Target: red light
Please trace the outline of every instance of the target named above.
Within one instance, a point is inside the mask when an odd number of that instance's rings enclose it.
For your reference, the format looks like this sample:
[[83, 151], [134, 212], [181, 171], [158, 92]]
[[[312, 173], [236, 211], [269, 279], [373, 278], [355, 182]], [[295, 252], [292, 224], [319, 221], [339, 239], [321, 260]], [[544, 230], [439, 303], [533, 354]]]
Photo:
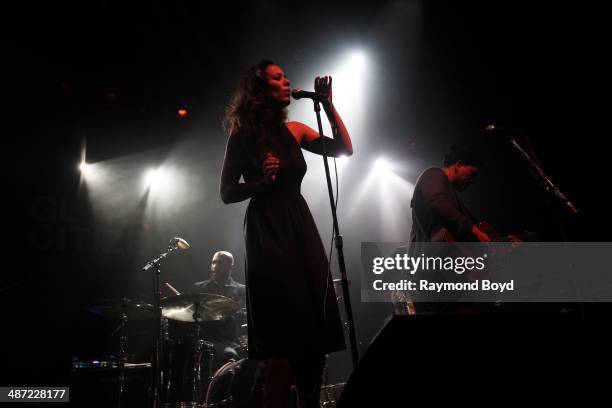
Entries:
[[184, 118], [186, 117], [188, 113], [186, 109], [180, 108], [182, 109], [179, 109], [177, 113], [180, 118]]

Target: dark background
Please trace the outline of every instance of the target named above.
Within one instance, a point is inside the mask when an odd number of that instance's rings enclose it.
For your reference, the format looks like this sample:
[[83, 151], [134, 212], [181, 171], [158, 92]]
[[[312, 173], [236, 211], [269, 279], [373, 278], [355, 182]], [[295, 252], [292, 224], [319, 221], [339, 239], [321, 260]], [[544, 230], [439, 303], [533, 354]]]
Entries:
[[[438, 165], [451, 143], [467, 140], [481, 147], [488, 162], [477, 182], [463, 197], [473, 212], [505, 232], [533, 229], [546, 241], [606, 241], [608, 129], [604, 56], [608, 48], [605, 33], [606, 13], [591, 6], [574, 3], [393, 1], [385, 2], [229, 2], [216, 3], [193, 1], [98, 1], [78, 3], [25, 4], [4, 13], [9, 22], [4, 40], [7, 117], [4, 150], [10, 191], [5, 196], [9, 229], [2, 282], [4, 384], [62, 384], [73, 359], [102, 358], [117, 351], [116, 323], [91, 314], [87, 309], [103, 299], [127, 297], [150, 299], [151, 278], [139, 268], [163, 249], [171, 236], [182, 236], [192, 244], [192, 251], [168, 258], [162, 279], [185, 291], [192, 282], [206, 278], [211, 255], [220, 248], [236, 254], [236, 280], [243, 281], [242, 223], [245, 205], [224, 206], [219, 199], [217, 186], [226, 138], [220, 119], [241, 73], [263, 57], [279, 62], [295, 85], [307, 89], [328, 61], [357, 46], [368, 53], [367, 96], [359, 129], [346, 125], [355, 135], [355, 153], [341, 183], [339, 215], [346, 251], [358, 335], [365, 348], [390, 312], [388, 305], [360, 303], [359, 286], [359, 242], [407, 240], [410, 224], [409, 197], [381, 196], [376, 188], [359, 197], [353, 188], [365, 179], [372, 161], [381, 154], [398, 163], [408, 163], [398, 174], [410, 184], [427, 166]], [[126, 209], [122, 204], [130, 189], [129, 179], [141, 177], [131, 166], [155, 165], [169, 160], [190, 173], [187, 194], [174, 197], [180, 209], [163, 214], [147, 212], [146, 197]], [[546, 172], [576, 206], [580, 214], [572, 216], [541, 191], [502, 135], [484, 135], [483, 128], [489, 123], [520, 129], [530, 140]], [[109, 162], [125, 173], [111, 177], [98, 195], [81, 181], [77, 166], [85, 143], [88, 163]], [[310, 194], [317, 186], [323, 191], [323, 179], [309, 179], [304, 191], [325, 242], [329, 242], [331, 223], [325, 195]], [[343, 381], [349, 374], [347, 354], [332, 358], [333, 381]], [[378, 204], [396, 200], [402, 204], [382, 223]], [[141, 359], [146, 358], [147, 329], [136, 327], [136, 340]], [[183, 120], [176, 115], [181, 106], [189, 111]], [[380, 225], [398, 224], [393, 234]]]

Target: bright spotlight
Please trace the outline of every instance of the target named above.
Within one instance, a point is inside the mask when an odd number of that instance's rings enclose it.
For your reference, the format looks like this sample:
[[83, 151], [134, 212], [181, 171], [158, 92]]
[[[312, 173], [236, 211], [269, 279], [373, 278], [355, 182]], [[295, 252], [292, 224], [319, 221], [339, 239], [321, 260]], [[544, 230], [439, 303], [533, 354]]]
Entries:
[[374, 163], [373, 168], [374, 172], [378, 175], [383, 175], [388, 173], [391, 172], [391, 166], [389, 162], [385, 159], [383, 158], [378, 158]]
[[141, 193], [146, 199], [146, 211], [147, 217], [164, 217], [169, 216], [179, 211], [183, 206], [194, 203], [195, 194], [188, 188], [195, 183], [194, 178], [191, 178], [189, 173], [186, 169], [169, 164], [165, 164], [157, 168], [147, 170], [143, 175], [143, 186]]
[[[402, 173], [405, 163], [391, 161], [383, 157], [379, 157], [371, 164], [371, 168], [366, 178], [358, 183], [356, 191], [350, 199], [351, 205], [348, 211], [348, 217], [359, 217], [369, 213], [373, 209], [378, 209], [378, 220], [374, 219], [380, 226], [379, 234], [386, 239], [400, 242], [406, 240], [406, 231], [409, 231], [410, 224], [406, 218], [406, 208], [410, 208], [410, 204], [414, 191], [414, 185], [396, 173]], [[369, 231], [369, 233], [376, 233], [376, 231]]]
[[81, 162], [79, 165], [79, 169], [81, 173], [84, 177], [90, 176], [92, 173], [92, 165], [89, 164], [85, 162]]
[[91, 187], [97, 186], [108, 181], [109, 174], [108, 169], [103, 162], [98, 162], [93, 164], [87, 163], [84, 159], [79, 163], [78, 168], [80, 172], [80, 183], [86, 183], [90, 189]]
[[158, 171], [157, 169], [150, 169], [145, 172], [143, 183], [144, 187], [146, 188], [150, 187], [153, 183], [156, 177], [156, 175]]
[[353, 51], [350, 55], [349, 60], [349, 64], [355, 68], [360, 68], [364, 66], [367, 60], [366, 55], [363, 51]]
[[[364, 110], [366, 106], [366, 101], [365, 96], [368, 91], [367, 87], [368, 83], [368, 73], [366, 67], [368, 58], [366, 53], [361, 50], [348, 50], [340, 53], [335, 67], [329, 70], [333, 78], [334, 103], [346, 123], [352, 123], [351, 129], [362, 129], [365, 125], [364, 116]], [[359, 135], [352, 131], [351, 136], [354, 141], [359, 139]]]
[[144, 185], [146, 188], [153, 187], [158, 187], [165, 184], [167, 177], [165, 177], [165, 172], [160, 167], [156, 169], [150, 169], [145, 173], [144, 180]]
[[152, 193], [155, 192], [156, 194], [166, 192], [170, 186], [172, 177], [170, 170], [163, 167], [160, 167], [156, 169], [150, 169], [145, 172], [143, 183], [143, 187], [146, 189], [150, 189]]

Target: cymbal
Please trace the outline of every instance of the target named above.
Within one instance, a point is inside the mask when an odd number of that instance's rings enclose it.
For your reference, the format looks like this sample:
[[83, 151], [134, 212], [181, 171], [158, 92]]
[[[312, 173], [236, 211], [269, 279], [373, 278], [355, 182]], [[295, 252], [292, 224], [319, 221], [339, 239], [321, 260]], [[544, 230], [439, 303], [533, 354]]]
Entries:
[[186, 322], [195, 322], [194, 314], [197, 304], [198, 322], [207, 321], [219, 321], [231, 316], [239, 309], [239, 304], [232, 299], [221, 295], [206, 293], [200, 294], [187, 294], [170, 296], [162, 299], [162, 315], [168, 319]]
[[130, 319], [146, 319], [155, 317], [154, 306], [141, 300], [134, 300], [127, 298], [122, 299], [104, 299], [97, 304], [89, 308], [90, 312], [100, 316], [115, 318], [121, 318], [125, 314]]

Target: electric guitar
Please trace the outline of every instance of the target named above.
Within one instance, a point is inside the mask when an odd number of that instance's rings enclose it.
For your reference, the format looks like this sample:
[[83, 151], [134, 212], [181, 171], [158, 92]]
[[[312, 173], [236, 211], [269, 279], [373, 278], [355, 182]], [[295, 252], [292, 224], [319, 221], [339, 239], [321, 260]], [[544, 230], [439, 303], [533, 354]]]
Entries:
[[[512, 242], [533, 241], [537, 241], [537, 235], [530, 231], [526, 231], [520, 234], [514, 234], [502, 236], [498, 233], [492, 225], [484, 221], [480, 221], [477, 225], [479, 229], [485, 233], [490, 237], [492, 242]], [[450, 243], [461, 242], [445, 227], [441, 227], [433, 231], [430, 237], [431, 242], [445, 243]], [[469, 242], [477, 242], [474, 236], [474, 240]]]
[[[530, 231], [526, 231], [520, 234], [500, 235], [491, 224], [482, 221], [477, 224], [478, 228], [489, 236], [492, 242], [509, 242], [515, 244], [500, 246], [490, 246], [487, 266], [483, 269], [466, 272], [465, 276], [473, 280], [490, 278], [493, 270], [499, 269], [504, 257], [508, 256], [521, 242], [528, 241], [537, 241], [537, 235]], [[456, 257], [473, 257], [480, 254], [469, 253], [474, 248], [468, 245], [461, 245], [464, 241], [459, 241], [446, 227], [442, 227], [433, 231], [431, 235], [431, 242], [438, 243], [445, 243], [453, 245], [449, 249], [449, 253]], [[467, 242], [479, 243], [474, 236], [472, 241]]]

